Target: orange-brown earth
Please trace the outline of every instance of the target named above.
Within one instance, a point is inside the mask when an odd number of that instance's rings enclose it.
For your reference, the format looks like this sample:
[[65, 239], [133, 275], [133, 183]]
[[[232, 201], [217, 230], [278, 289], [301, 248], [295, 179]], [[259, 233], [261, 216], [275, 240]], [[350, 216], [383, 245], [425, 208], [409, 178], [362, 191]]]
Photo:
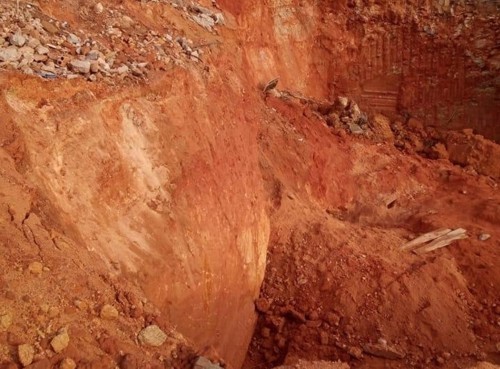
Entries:
[[[73, 359], [80, 368], [190, 368], [196, 355], [204, 355], [231, 368], [269, 368], [283, 364], [302, 367], [298, 360], [342, 361], [354, 368], [468, 368], [481, 361], [499, 364], [500, 314], [498, 257], [500, 242], [500, 157], [498, 115], [498, 7], [492, 2], [406, 1], [396, 5], [386, 1], [199, 1], [203, 7], [223, 12], [226, 23], [209, 30], [192, 21], [192, 8], [173, 7], [170, 1], [101, 1], [104, 10], [96, 15], [94, 2], [41, 0], [32, 5], [20, 2], [20, 11], [30, 6], [58, 27], [62, 38], [70, 30], [99, 41], [101, 49], [116, 53], [116, 63], [147, 62], [147, 75], [108, 75], [103, 71], [73, 79], [47, 79], [21, 74], [15, 65], [0, 66], [0, 248], [0, 366], [19, 368], [18, 345], [32, 345], [35, 359], [30, 368], [59, 368], [64, 357]], [[399, 247], [419, 234], [441, 228], [466, 228], [469, 238], [423, 256], [401, 251]], [[168, 341], [158, 348], [140, 345], [137, 332], [153, 323], [168, 333]], [[340, 94], [358, 102], [363, 114], [355, 119], [333, 109]], [[373, 356], [364, 347], [384, 341], [402, 355], [395, 360]], [[62, 328], [67, 328], [71, 344], [58, 354], [50, 343]], [[278, 90], [263, 95], [262, 84], [279, 75]], [[191, 49], [204, 51], [197, 56], [165, 34], [190, 40]], [[54, 50], [76, 59], [82, 55], [63, 43]], [[27, 31], [30, 19], [4, 25], [10, 31], [16, 28]], [[114, 306], [119, 316], [108, 317], [100, 312], [105, 304]], [[110, 38], [105, 35], [110, 26], [122, 30], [122, 36]], [[351, 134], [352, 124], [359, 124], [363, 134]], [[2, 5], [15, 9], [16, 1], [7, 1]]]

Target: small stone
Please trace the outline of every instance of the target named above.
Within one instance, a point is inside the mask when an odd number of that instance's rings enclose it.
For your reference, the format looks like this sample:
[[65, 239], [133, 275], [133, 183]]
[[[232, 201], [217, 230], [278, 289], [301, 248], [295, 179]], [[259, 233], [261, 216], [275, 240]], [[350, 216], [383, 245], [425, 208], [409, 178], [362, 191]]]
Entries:
[[81, 41], [79, 37], [74, 34], [70, 33], [69, 33], [66, 38], [68, 42], [69, 42], [74, 45], [80, 45]]
[[202, 356], [201, 356], [197, 358], [194, 364], [193, 369], [222, 369], [220, 366], [213, 363], [208, 359]]
[[359, 135], [364, 133], [363, 129], [357, 124], [353, 123], [350, 123], [348, 124], [350, 132], [353, 134]]
[[50, 22], [43, 20], [42, 19], [41, 24], [42, 28], [47, 32], [51, 34], [55, 34], [59, 32], [59, 28], [57, 26]]
[[76, 368], [76, 364], [74, 360], [70, 358], [66, 358], [62, 360], [59, 366], [59, 369], [74, 369]]
[[99, 72], [99, 65], [97, 61], [92, 61], [90, 67], [90, 71], [93, 73], [95, 73]]
[[26, 37], [19, 32], [16, 32], [16, 33], [10, 36], [9, 39], [10, 44], [18, 47], [22, 47], [26, 42]]
[[11, 325], [12, 323], [12, 318], [13, 320], [12, 314], [8, 313], [3, 313], [5, 314], [0, 314], [0, 331], [7, 331]]
[[39, 262], [33, 262], [29, 264], [28, 269], [32, 274], [38, 275], [42, 274], [43, 270], [43, 265]]
[[69, 63], [72, 70], [77, 73], [84, 74], [90, 73], [91, 64], [90, 61], [73, 60]]
[[357, 359], [361, 359], [363, 356], [363, 352], [361, 348], [357, 347], [350, 347], [348, 351], [349, 355]]
[[100, 58], [101, 54], [98, 50], [91, 50], [86, 54], [85, 59], [88, 60], [92, 60], [96, 61]]
[[68, 334], [66, 330], [61, 330], [51, 341], [50, 343], [52, 348], [56, 353], [60, 353], [61, 352], [68, 346], [70, 339]]
[[16, 47], [12, 46], [5, 48], [0, 48], [0, 62], [14, 62], [20, 59], [21, 55]]
[[25, 367], [29, 365], [33, 362], [35, 351], [33, 346], [29, 344], [23, 344], [18, 346], [18, 354], [19, 362]]
[[40, 45], [42, 44], [38, 38], [30, 37], [27, 42], [26, 46], [28, 46], [34, 49]]
[[134, 24], [135, 23], [133, 19], [127, 16], [123, 16], [120, 21], [120, 27], [123, 29], [127, 29], [131, 28]]
[[117, 309], [114, 306], [107, 304], [103, 306], [100, 312], [100, 316], [102, 319], [111, 320], [112, 320], [117, 318], [119, 314]]
[[441, 357], [437, 357], [436, 360], [436, 361], [440, 366], [445, 364], [445, 360]]
[[44, 62], [48, 60], [48, 56], [46, 55], [35, 54], [33, 57], [33, 60], [37, 62]]
[[478, 237], [479, 240], [482, 241], [486, 241], [491, 238], [491, 235], [486, 233], [481, 233]]
[[138, 336], [139, 342], [144, 345], [157, 347], [162, 345], [165, 341], [167, 339], [167, 335], [156, 325], [150, 325], [139, 332]]
[[38, 45], [35, 50], [37, 54], [44, 55], [48, 54], [50, 50], [46, 47], [42, 45]]
[[103, 6], [100, 2], [96, 4], [95, 3], [94, 10], [97, 14], [101, 14], [104, 10], [104, 7]]
[[124, 65], [121, 66], [116, 69], [116, 72], [119, 74], [124, 74], [128, 72], [129, 70], [128, 66]]
[[349, 103], [349, 99], [346, 97], [339, 96], [336, 101], [336, 104], [335, 104], [340, 110], [344, 110], [348, 107]]
[[83, 311], [87, 310], [88, 306], [86, 302], [80, 300], [76, 300], [75, 299], [74, 304], [79, 310], [83, 310]]

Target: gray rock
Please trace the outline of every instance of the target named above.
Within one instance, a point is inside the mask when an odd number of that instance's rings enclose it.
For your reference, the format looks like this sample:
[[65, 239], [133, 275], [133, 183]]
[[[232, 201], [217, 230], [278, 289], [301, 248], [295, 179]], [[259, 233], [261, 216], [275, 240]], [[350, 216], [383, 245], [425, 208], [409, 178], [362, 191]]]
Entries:
[[0, 62], [14, 62], [20, 59], [21, 55], [18, 50], [15, 46], [9, 46], [11, 47], [4, 48], [0, 48]]
[[70, 66], [73, 71], [81, 74], [85, 74], [90, 73], [91, 63], [90, 61], [89, 61], [74, 60], [70, 62]]
[[9, 39], [10, 44], [15, 46], [22, 47], [27, 42], [26, 37], [19, 32], [16, 32], [16, 33], [10, 36]]
[[202, 356], [200, 356], [195, 361], [193, 369], [222, 369], [222, 367], [218, 365], [214, 364], [208, 359]]
[[71, 33], [69, 33], [66, 38], [68, 42], [72, 43], [74, 45], [80, 45], [81, 43], [81, 41], [79, 37]]
[[139, 332], [138, 337], [139, 342], [144, 345], [158, 347], [162, 345], [166, 341], [167, 337], [168, 337], [166, 333], [161, 330], [157, 325], [150, 325]]

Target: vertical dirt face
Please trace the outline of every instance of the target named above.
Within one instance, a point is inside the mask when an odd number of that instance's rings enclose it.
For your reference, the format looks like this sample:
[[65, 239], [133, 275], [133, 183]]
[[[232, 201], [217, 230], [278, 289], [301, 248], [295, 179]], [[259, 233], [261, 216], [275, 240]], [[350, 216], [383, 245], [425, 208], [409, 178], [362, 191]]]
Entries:
[[[14, 117], [15, 125], [23, 139], [29, 163], [26, 175], [53, 202], [67, 226], [92, 251], [99, 253], [114, 271], [136, 275], [146, 294], [163, 312], [163, 316], [200, 347], [213, 346], [233, 365], [239, 366], [245, 354], [255, 319], [253, 301], [258, 295], [264, 271], [270, 223], [264, 208], [255, 142], [256, 136], [255, 112], [238, 86], [224, 85], [217, 74], [203, 75], [185, 72], [160, 80], [146, 88], [119, 89], [111, 95], [93, 86], [62, 83], [56, 87], [34, 80], [21, 81], [15, 78], [2, 78], [2, 109], [4, 116]], [[210, 106], [222, 95], [243, 107], [237, 111]]]
[[434, 1], [422, 2], [409, 0], [397, 3], [385, 1], [331, 1], [303, 2], [292, 0], [268, 1], [261, 2], [223, 2], [225, 7], [235, 14], [250, 70], [257, 80], [267, 80], [279, 75], [284, 86], [310, 96], [331, 97], [346, 94], [360, 102], [363, 108], [392, 114], [398, 111], [420, 119], [430, 125], [448, 129], [473, 128], [482, 134], [496, 140], [500, 139], [495, 117], [499, 114], [498, 75], [500, 55], [494, 46], [494, 40], [498, 38], [498, 5], [494, 2]]

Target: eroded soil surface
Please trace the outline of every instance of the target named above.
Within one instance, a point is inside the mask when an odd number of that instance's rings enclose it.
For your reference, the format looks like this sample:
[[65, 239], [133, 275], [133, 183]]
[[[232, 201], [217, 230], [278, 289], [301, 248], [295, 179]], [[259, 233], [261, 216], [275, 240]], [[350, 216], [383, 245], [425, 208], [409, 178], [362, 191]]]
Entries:
[[[500, 129], [498, 124], [499, 12], [496, 2], [434, 1], [346, 1], [252, 0], [188, 1], [178, 0], [24, 1], [1, 1], [0, 58], [0, 368], [65, 369], [192, 368], [199, 355], [227, 368], [345, 369], [349, 368], [493, 368], [500, 363], [500, 193]], [[400, 247], [421, 235], [441, 228], [464, 229], [467, 237], [430, 253], [416, 254]], [[278, 77], [277, 85], [262, 91], [265, 84]]]

